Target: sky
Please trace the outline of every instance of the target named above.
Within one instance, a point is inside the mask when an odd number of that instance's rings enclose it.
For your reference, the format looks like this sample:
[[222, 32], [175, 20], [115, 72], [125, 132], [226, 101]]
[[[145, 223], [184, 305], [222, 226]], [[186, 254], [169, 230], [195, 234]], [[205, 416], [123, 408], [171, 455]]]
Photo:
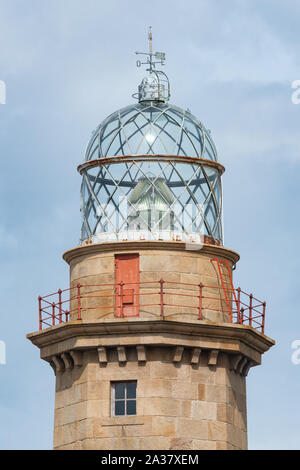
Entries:
[[300, 340], [299, 283], [300, 262], [297, 244], [299, 239], [300, 131], [300, 106], [292, 102], [292, 81], [300, 79], [300, 3], [296, 0], [186, 0], [154, 0], [147, 2], [127, 0], [0, 0], [0, 80], [6, 84], [6, 104], [0, 104], [0, 149], [1, 161], [0, 184], [0, 281], [1, 307], [0, 340], [6, 343], [6, 364], [0, 366], [0, 449], [50, 449], [52, 445], [54, 399], [54, 374], [48, 364], [39, 358], [39, 350], [26, 339], [26, 334], [38, 329], [37, 297], [67, 286], [69, 277], [68, 267], [62, 259], [62, 253], [78, 244], [80, 236], [80, 176], [75, 168], [83, 161], [85, 148], [93, 130], [110, 113], [133, 102], [132, 96], [145, 73], [136, 67], [135, 50], [146, 50], [148, 25], [152, 25], [154, 50], [165, 51], [167, 59], [165, 69], [171, 84], [171, 103], [189, 109], [210, 130], [218, 151], [220, 162], [227, 168], [223, 178], [225, 246], [238, 252], [241, 257], [234, 275], [235, 284], [267, 301], [266, 334], [277, 343], [263, 358], [262, 366], [251, 369], [247, 378], [248, 436], [250, 449], [300, 449], [300, 365], [292, 362], [292, 341]]

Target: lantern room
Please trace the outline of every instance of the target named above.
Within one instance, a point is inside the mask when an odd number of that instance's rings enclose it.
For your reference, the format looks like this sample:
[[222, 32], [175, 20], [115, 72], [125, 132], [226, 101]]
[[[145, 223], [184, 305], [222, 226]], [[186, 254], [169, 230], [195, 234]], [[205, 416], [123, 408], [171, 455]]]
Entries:
[[223, 245], [221, 176], [225, 168], [218, 162], [217, 152], [209, 131], [190, 111], [168, 103], [169, 95], [169, 83], [166, 75], [155, 70], [151, 55], [149, 61], [149, 75], [142, 80], [138, 93], [132, 96], [138, 98], [138, 102], [116, 111], [106, 118], [95, 130], [86, 149], [85, 160], [78, 169], [82, 176], [81, 197], [81, 209], [83, 220], [81, 235], [82, 242], [137, 240], [171, 240], [191, 242], [202, 242], [204, 237], [214, 244]]

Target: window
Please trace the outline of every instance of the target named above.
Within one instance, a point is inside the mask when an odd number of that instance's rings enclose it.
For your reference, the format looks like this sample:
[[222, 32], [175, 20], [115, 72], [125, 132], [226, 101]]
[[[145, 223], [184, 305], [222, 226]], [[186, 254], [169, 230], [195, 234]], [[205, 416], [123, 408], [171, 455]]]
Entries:
[[136, 399], [137, 381], [131, 381], [129, 382], [116, 382], [111, 384], [111, 415], [116, 417], [119, 416], [132, 416], [136, 415]]

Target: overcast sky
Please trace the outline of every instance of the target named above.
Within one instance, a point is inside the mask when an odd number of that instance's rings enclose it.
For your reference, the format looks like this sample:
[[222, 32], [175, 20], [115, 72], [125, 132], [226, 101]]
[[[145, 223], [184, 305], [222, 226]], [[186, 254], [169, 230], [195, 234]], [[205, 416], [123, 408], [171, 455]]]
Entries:
[[225, 246], [240, 253], [241, 259], [235, 272], [235, 284], [267, 301], [266, 333], [276, 340], [276, 346], [263, 356], [263, 365], [250, 370], [247, 380], [249, 449], [300, 449], [300, 366], [291, 362], [291, 343], [300, 337], [299, 293], [300, 289], [299, 231], [300, 105], [291, 103], [292, 82], [300, 78], [300, 2], [296, 0], [152, 0], [148, 2], [138, 0], [0, 0], [0, 76], [7, 88], [6, 105], [0, 104], [1, 206], [0, 231], [1, 268], [0, 275], [1, 309], [0, 340], [5, 341], [7, 349], [7, 364], [0, 367], [0, 449], [46, 449], [52, 447], [54, 396], [54, 375], [50, 366], [39, 359], [39, 351], [24, 336], [38, 329], [37, 295], [44, 295], [68, 284], [68, 267], [61, 257], [63, 252], [77, 245], [80, 237], [80, 177], [75, 168], [83, 161], [85, 147], [93, 130], [108, 114], [132, 102], [143, 72], [135, 66], [135, 51], [147, 49], [147, 28], [153, 26], [153, 49], [166, 52], [167, 63], [164, 69], [170, 78], [172, 103], [189, 109], [210, 129], [219, 154], [219, 161], [227, 168], [223, 177]]

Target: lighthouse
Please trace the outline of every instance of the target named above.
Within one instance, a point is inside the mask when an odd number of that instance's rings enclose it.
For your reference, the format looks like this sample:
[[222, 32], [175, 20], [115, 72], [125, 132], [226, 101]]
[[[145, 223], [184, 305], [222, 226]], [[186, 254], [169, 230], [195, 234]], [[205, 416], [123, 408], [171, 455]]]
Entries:
[[70, 284], [38, 299], [37, 331], [26, 335], [40, 350], [40, 355], [53, 369], [55, 378], [54, 449], [141, 450], [200, 450], [247, 449], [246, 377], [251, 368], [261, 364], [262, 355], [275, 343], [265, 333], [266, 303], [245, 289], [235, 286], [233, 276], [240, 255], [224, 246], [222, 211], [222, 176], [225, 170], [219, 159], [210, 131], [190, 111], [171, 104], [169, 79], [161, 69], [165, 62], [165, 53], [152, 51], [152, 33], [149, 29], [149, 52], [138, 52], [137, 66], [147, 69], [130, 105], [114, 112], [100, 123], [93, 133], [78, 171], [81, 178], [81, 205], [82, 223], [80, 244], [64, 253], [63, 257], [70, 269]]

